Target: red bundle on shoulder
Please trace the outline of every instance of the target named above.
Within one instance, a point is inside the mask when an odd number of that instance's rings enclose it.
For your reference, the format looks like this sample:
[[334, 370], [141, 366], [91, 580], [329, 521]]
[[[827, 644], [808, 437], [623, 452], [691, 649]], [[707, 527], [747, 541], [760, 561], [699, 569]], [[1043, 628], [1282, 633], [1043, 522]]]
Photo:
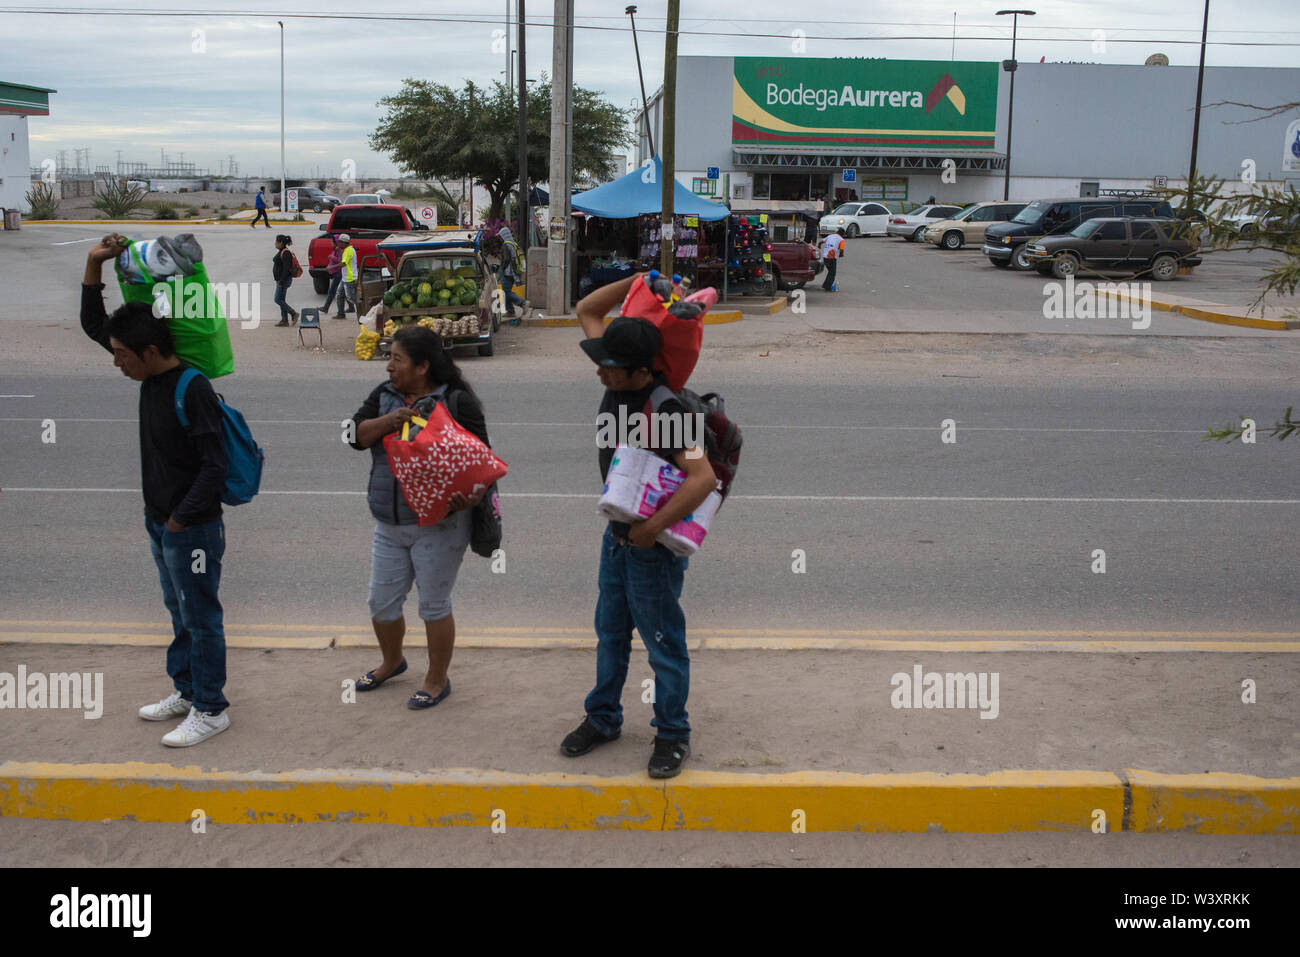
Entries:
[[[621, 315], [648, 320], [659, 329], [662, 345], [653, 368], [664, 373], [671, 390], [678, 391], [684, 387], [698, 360], [702, 344], [703, 316], [717, 301], [717, 291], [711, 288], [700, 290], [670, 306], [664, 303], [646, 281], [635, 281], [631, 286], [622, 306]], [[676, 315], [674, 311], [685, 314]]]

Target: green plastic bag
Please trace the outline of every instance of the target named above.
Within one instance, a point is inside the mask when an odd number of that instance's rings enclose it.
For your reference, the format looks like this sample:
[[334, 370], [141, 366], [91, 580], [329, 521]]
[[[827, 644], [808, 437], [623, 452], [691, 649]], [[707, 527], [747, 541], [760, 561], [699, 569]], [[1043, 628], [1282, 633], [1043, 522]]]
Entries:
[[[234, 372], [234, 358], [227, 324], [219, 299], [213, 290], [203, 263], [197, 262], [190, 275], [139, 284], [125, 282], [118, 267], [119, 284], [124, 302], [138, 302], [152, 305], [159, 297], [166, 302], [165, 318], [172, 335], [177, 356], [211, 380]], [[132, 245], [132, 254], [141, 273], [149, 279], [149, 274]]]

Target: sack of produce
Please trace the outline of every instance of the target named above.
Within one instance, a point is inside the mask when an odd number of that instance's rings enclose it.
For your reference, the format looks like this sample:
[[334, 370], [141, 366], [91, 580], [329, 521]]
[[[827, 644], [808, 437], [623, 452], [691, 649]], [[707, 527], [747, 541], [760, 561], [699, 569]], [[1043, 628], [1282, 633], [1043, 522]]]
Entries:
[[202, 249], [192, 234], [186, 234], [149, 241], [130, 242], [115, 262], [121, 293], [125, 302], [149, 303], [166, 321], [173, 338], [176, 355], [211, 380], [234, 372], [233, 352], [225, 315], [202, 261]]

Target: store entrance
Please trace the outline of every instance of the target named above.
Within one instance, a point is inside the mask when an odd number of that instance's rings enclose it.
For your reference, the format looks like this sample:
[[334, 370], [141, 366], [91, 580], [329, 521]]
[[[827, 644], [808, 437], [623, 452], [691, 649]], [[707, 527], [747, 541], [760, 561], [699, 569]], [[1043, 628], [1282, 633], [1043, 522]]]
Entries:
[[753, 198], [776, 201], [806, 201], [823, 202], [830, 190], [830, 175], [825, 173], [755, 173], [754, 178]]

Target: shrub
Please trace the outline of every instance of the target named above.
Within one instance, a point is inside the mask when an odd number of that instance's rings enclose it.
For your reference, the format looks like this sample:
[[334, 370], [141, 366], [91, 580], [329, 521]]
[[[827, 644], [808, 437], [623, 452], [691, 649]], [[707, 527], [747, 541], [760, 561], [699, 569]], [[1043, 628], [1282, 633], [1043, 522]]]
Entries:
[[37, 182], [25, 195], [25, 199], [30, 209], [31, 219], [40, 220], [58, 219], [59, 199], [56, 195], [53, 185], [45, 182]]
[[187, 217], [197, 217], [201, 215], [201, 211], [199, 207], [191, 205], [186, 208], [186, 213]]
[[176, 207], [172, 204], [164, 201], [153, 204], [154, 214], [153, 218], [160, 220], [171, 220], [179, 218]]
[[144, 187], [129, 187], [125, 180], [111, 181], [94, 199], [92, 205], [105, 214], [106, 218], [113, 219], [123, 218], [142, 205], [147, 191]]

